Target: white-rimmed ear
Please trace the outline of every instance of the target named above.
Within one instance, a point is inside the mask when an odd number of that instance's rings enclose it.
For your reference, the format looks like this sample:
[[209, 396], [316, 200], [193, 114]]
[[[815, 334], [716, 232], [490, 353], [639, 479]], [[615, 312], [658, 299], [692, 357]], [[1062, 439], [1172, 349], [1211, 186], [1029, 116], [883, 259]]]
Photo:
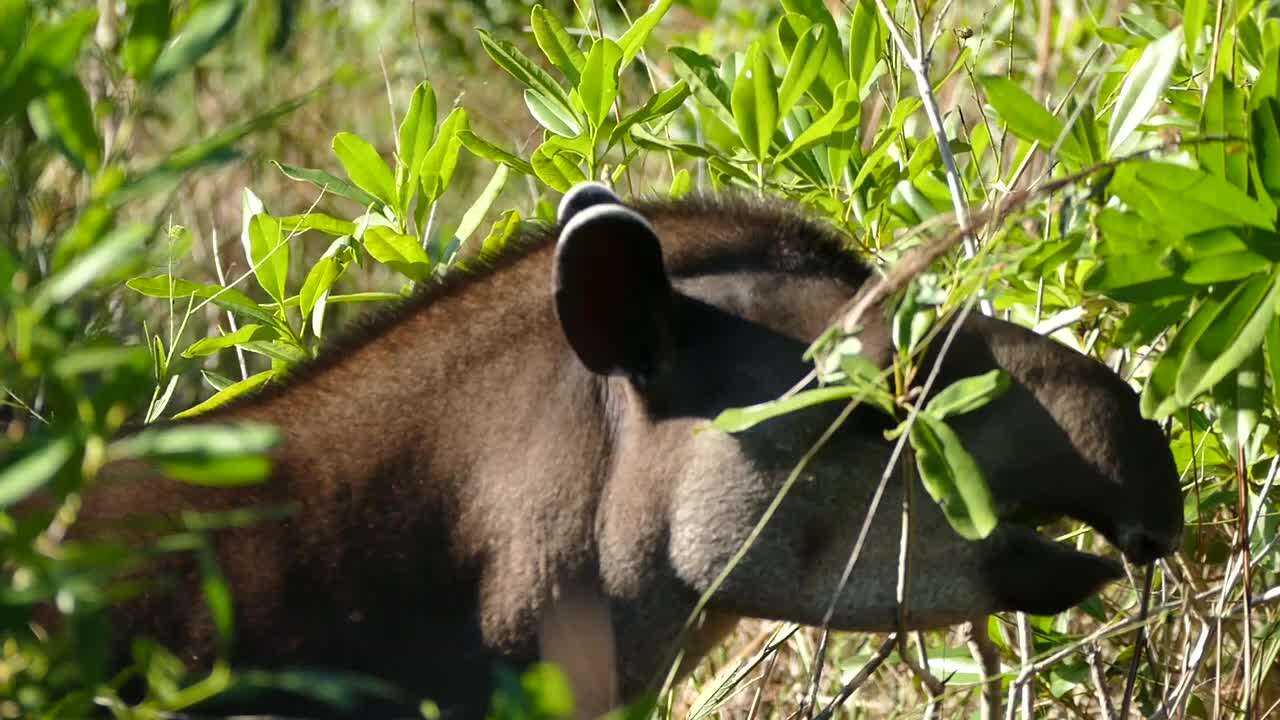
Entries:
[[622, 202], [612, 190], [602, 183], [594, 181], [585, 181], [570, 188], [561, 199], [557, 212], [557, 222], [562, 225], [567, 222], [576, 214], [589, 207], [602, 204], [622, 205]]
[[552, 275], [556, 316], [571, 347], [587, 368], [598, 374], [622, 374], [638, 379], [656, 370], [665, 339], [669, 337], [671, 286], [665, 271], [659, 239], [650, 223], [640, 214], [620, 204], [595, 204], [573, 214], [564, 226], [558, 241]]

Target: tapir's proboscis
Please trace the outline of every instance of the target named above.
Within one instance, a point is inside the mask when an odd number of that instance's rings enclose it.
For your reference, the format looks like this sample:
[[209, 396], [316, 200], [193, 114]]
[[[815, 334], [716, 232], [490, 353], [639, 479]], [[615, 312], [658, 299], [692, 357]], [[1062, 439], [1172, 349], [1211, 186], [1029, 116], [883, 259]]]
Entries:
[[[483, 717], [498, 668], [522, 669], [542, 656], [599, 668], [610, 687], [575, 688], [631, 701], [661, 675], [687, 617], [742, 544], [799, 461], [844, 406], [821, 404], [728, 435], [708, 425], [723, 410], [777, 399], [813, 368], [804, 352], [871, 276], [839, 233], [778, 202], [727, 197], [626, 204], [598, 184], [584, 184], [566, 194], [556, 226], [534, 228], [480, 270], [456, 271], [392, 310], [365, 321], [286, 379], [192, 421], [270, 423], [282, 433], [268, 481], [220, 489], [174, 482], [135, 462], [109, 465], [85, 499], [76, 537], [119, 535], [139, 544], [152, 536], [119, 521], [133, 517], [293, 504], [292, 515], [215, 532], [215, 557], [235, 599], [232, 668], [333, 668], [372, 676], [405, 690], [407, 700], [347, 711], [355, 717], [411, 716], [419, 698], [432, 698], [449, 717]], [[1011, 388], [986, 406], [948, 421], [987, 478], [1000, 522], [985, 540], [964, 540], [922, 491], [909, 526], [912, 553], [903, 629], [940, 629], [1000, 610], [1061, 613], [1124, 574], [1120, 563], [1038, 535], [1031, 519], [1073, 518], [1091, 526], [1133, 563], [1147, 564], [1175, 550], [1184, 522], [1177, 472], [1161, 429], [1140, 415], [1136, 393], [1104, 365], [1031, 330], [974, 313], [964, 320], [942, 362], [935, 387], [1001, 367]], [[687, 667], [741, 618], [779, 619], [818, 626], [835, 598], [831, 628], [855, 631], [899, 630], [898, 576], [903, 476], [890, 481], [852, 577], [841, 587], [840, 578], [892, 449], [880, 411], [859, 408], [812, 457], [774, 516], [710, 599], [699, 631], [688, 636]], [[220, 651], [194, 559], [168, 553], [143, 571], [172, 581], [123, 602], [113, 616], [123, 649], [134, 635], [154, 637], [194, 669], [208, 668]], [[859, 335], [865, 355], [885, 368], [894, 356], [885, 309], [868, 312]], [[279, 693], [248, 702], [241, 710], [302, 714], [323, 709]]]

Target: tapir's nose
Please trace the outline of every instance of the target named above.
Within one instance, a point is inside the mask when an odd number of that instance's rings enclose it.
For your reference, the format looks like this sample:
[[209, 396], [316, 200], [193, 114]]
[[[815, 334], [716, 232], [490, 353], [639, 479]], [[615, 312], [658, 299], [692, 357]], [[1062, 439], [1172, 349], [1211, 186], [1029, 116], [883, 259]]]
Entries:
[[1129, 527], [1121, 530], [1119, 534], [1119, 549], [1130, 562], [1140, 565], [1145, 565], [1172, 554], [1178, 547], [1180, 543], [1181, 529], [1171, 532], [1161, 532], [1141, 527]]

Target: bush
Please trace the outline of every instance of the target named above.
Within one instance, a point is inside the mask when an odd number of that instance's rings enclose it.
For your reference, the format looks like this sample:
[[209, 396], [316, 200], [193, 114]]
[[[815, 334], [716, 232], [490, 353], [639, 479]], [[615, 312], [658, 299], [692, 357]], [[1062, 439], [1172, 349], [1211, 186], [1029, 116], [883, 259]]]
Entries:
[[[107, 676], [105, 608], [129, 588], [114, 578], [131, 559], [121, 548], [62, 543], [83, 489], [106, 460], [133, 456], [179, 468], [189, 482], [252, 482], [265, 476], [269, 429], [235, 428], [194, 435], [179, 425], [113, 441], [124, 424], [193, 416], [261, 386], [317, 352], [335, 313], [392, 300], [454, 271], [477, 253], [498, 253], [529, 219], [552, 220], [554, 197], [584, 179], [603, 179], [630, 193], [666, 196], [727, 189], [787, 198], [845, 230], [859, 253], [887, 269], [901, 364], [888, 379], [865, 371], [843, 329], [822, 337], [812, 351], [828, 382], [871, 393], [893, 415], [914, 354], [937, 318], [977, 304], [1106, 361], [1141, 389], [1143, 413], [1166, 422], [1177, 463], [1185, 470], [1187, 533], [1182, 553], [1130, 587], [1113, 588], [1075, 611], [1051, 618], [992, 617], [986, 631], [1008, 665], [1004, 688], [1051, 714], [1084, 713], [1136, 669], [1134, 703], [1144, 712], [1255, 715], [1275, 698], [1277, 525], [1274, 494], [1280, 377], [1276, 200], [1280, 195], [1280, 21], [1268, 5], [1215, 15], [1204, 2], [1130, 2], [1122, 13], [1065, 6], [1042, 16], [1016, 5], [963, 8], [855, 1], [835, 16], [820, 2], [785, 0], [779, 7], [659, 0], [648, 7], [577, 16], [570, 7], [495, 2], [424, 11], [413, 43], [391, 44], [377, 74], [338, 61], [315, 77], [316, 58], [347, 45], [372, 58], [383, 27], [421, 15], [414, 9], [310, 8], [285, 0], [136, 1], [99, 15], [87, 4], [1, 0], [0, 17], [0, 139], [6, 171], [0, 178], [0, 387], [5, 395], [0, 442], [0, 717], [84, 717], [96, 703], [123, 718], [186, 707], [237, 682], [234, 667], [193, 679], [170, 653], [139, 638], [132, 669]], [[722, 650], [659, 713], [700, 715], [745, 702], [739, 667]], [[952, 466], [957, 483], [930, 482], [930, 465], [919, 470], [959, 532], [982, 536], [993, 523], [981, 475]], [[816, 630], [780, 646], [763, 709], [784, 717], [807, 691]], [[933, 674], [955, 673], [938, 702], [948, 713], [976, 703], [975, 670], [948, 633], [923, 633], [919, 645]], [[502, 715], [551, 714], [562, 700], [554, 671], [541, 669], [522, 682], [509, 678]], [[167, 551], [204, 553], [215, 518], [190, 519], [166, 541]], [[924, 703], [899, 677], [881, 677], [848, 707], [888, 698]], [[447, 71], [421, 79], [420, 64], [505, 74], [498, 89], [471, 75], [443, 94]], [[233, 602], [214, 565], [206, 564], [205, 599], [225, 619]], [[726, 412], [716, 423], [731, 432], [795, 404]], [[293, 113], [304, 105], [320, 113], [327, 142], [291, 143], [307, 126]], [[204, 129], [205, 104], [225, 99], [248, 113]], [[975, 379], [952, 392], [979, 403], [1000, 389], [997, 377]], [[131, 676], [146, 679], [147, 700], [127, 708], [115, 691]], [[12, 507], [41, 490], [55, 500], [45, 512], [14, 514]], [[30, 622], [38, 605], [54, 605], [64, 621], [55, 631]], [[918, 449], [948, 440], [945, 428], [903, 434]], [[193, 188], [220, 189], [208, 211], [191, 212]], [[197, 227], [239, 227], [231, 250]], [[394, 121], [369, 111], [385, 83]], [[840, 672], [827, 672], [818, 697], [836, 694]], [[1094, 543], [1089, 528], [1062, 526], [1063, 535]], [[429, 63], [417, 32], [441, 39]], [[845, 637], [836, 646], [860, 661], [870, 657]], [[445, 98], [472, 89], [494, 103]], [[1150, 601], [1149, 623], [1128, 618]], [[339, 701], [342, 679], [325, 680]]]

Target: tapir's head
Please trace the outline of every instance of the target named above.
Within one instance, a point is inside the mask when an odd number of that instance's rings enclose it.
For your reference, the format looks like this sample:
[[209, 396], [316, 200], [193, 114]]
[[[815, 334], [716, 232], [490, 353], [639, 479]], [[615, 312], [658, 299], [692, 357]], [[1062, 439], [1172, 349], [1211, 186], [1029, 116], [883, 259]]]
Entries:
[[[785, 414], [733, 435], [710, 428], [706, 422], [724, 410], [776, 399], [812, 368], [801, 355], [869, 276], [833, 234], [777, 208], [749, 203], [693, 203], [627, 207], [603, 186], [587, 183], [563, 199], [553, 278], [556, 315], [572, 352], [600, 381], [612, 425], [613, 451], [597, 522], [603, 575], [615, 595], [627, 593], [667, 572], [672, 586], [699, 593], [709, 588], [803, 459], [806, 463], [770, 521], [717, 592], [713, 606], [727, 613], [819, 623], [835, 596], [833, 626], [877, 631], [894, 627], [904, 481], [898, 474], [888, 482], [861, 553], [846, 584], [840, 582], [892, 449], [879, 411], [858, 409], [812, 454], [810, 450], [845, 406], [836, 402]], [[1175, 550], [1183, 525], [1178, 477], [1159, 427], [1140, 416], [1136, 394], [1107, 368], [1045, 337], [977, 313], [963, 324], [942, 362], [938, 388], [955, 379], [1003, 367], [1013, 387], [987, 406], [949, 421], [988, 479], [1001, 521], [990, 537], [969, 542], [954, 532], [913, 475], [907, 623], [915, 627], [937, 627], [1006, 608], [1049, 614], [1064, 610], [1122, 574], [1118, 563], [1036, 535], [1029, 522], [1066, 516], [1087, 522], [1133, 562], [1148, 563]], [[866, 355], [886, 367], [891, 357], [887, 325], [873, 312], [860, 335]]]

